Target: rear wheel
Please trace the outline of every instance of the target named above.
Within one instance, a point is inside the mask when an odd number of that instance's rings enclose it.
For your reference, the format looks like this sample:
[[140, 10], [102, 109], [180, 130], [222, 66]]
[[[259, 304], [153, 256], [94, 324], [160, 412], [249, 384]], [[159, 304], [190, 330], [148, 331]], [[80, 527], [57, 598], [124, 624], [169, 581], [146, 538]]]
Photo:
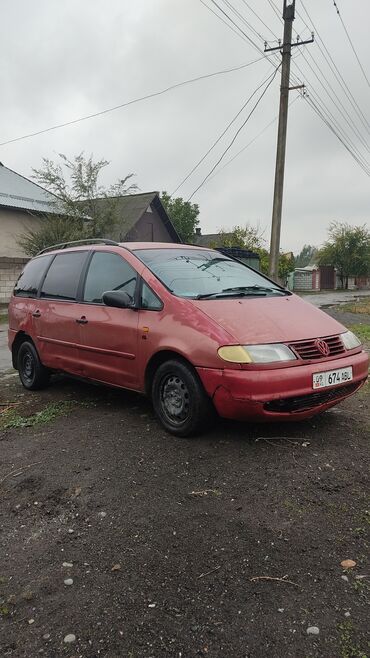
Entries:
[[50, 371], [42, 365], [35, 347], [30, 341], [26, 341], [21, 344], [18, 352], [17, 361], [17, 365], [20, 379], [24, 387], [29, 390], [36, 390], [44, 388], [49, 383], [50, 377]]
[[213, 406], [193, 368], [189, 365], [183, 362], [175, 360], [171, 360], [160, 365], [154, 377], [152, 387], [152, 398], [154, 410], [162, 424], [168, 432], [180, 437], [187, 437], [201, 432], [213, 416]]

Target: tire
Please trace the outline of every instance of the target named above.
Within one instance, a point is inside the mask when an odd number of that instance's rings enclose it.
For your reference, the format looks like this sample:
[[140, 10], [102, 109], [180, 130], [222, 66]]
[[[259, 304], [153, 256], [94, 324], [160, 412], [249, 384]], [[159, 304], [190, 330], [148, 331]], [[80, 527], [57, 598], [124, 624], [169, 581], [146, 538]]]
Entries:
[[17, 365], [20, 379], [23, 386], [28, 390], [38, 390], [47, 386], [50, 379], [50, 371], [42, 365], [35, 347], [31, 341], [24, 341], [19, 348], [17, 358]]
[[170, 433], [179, 437], [189, 437], [200, 433], [210, 422], [214, 413], [213, 406], [193, 368], [186, 363], [174, 359], [165, 362], [158, 367], [152, 383], [152, 399], [154, 410], [163, 427]]

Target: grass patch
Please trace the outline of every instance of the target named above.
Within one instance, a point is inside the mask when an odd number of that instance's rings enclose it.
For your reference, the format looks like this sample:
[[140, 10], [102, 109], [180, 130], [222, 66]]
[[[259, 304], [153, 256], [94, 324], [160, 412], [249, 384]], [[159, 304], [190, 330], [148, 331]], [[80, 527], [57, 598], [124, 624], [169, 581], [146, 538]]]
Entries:
[[0, 314], [0, 325], [3, 324], [9, 323], [8, 322], [8, 315], [6, 314]]
[[355, 333], [362, 342], [370, 342], [370, 325], [362, 324], [353, 324], [348, 327], [349, 329]]
[[72, 400], [66, 401], [52, 402], [43, 409], [27, 417], [22, 416], [15, 408], [8, 408], [3, 411], [0, 416], [0, 429], [7, 429], [31, 427], [47, 423], [57, 418], [65, 415], [78, 406], [83, 406], [80, 402]]
[[358, 648], [354, 642], [353, 637], [354, 630], [353, 625], [351, 621], [346, 621], [338, 626], [339, 635], [340, 651], [340, 658], [369, 658], [369, 654], [365, 652]]
[[370, 314], [370, 298], [365, 298], [341, 305], [338, 308], [338, 310], [351, 313], [358, 314]]

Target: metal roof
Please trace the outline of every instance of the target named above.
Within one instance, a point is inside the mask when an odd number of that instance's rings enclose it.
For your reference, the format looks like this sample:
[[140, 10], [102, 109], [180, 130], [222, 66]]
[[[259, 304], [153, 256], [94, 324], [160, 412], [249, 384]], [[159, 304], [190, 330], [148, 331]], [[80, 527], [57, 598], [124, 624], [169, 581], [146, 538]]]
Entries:
[[37, 213], [55, 213], [62, 212], [62, 207], [59, 203], [59, 199], [40, 186], [12, 170], [0, 163], [0, 206], [10, 208], [27, 210]]

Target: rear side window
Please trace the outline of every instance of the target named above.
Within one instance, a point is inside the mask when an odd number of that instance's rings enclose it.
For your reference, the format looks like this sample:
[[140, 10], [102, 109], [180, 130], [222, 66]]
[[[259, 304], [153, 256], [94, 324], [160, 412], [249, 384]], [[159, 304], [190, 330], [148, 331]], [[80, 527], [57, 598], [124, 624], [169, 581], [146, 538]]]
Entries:
[[83, 301], [93, 303], [101, 303], [103, 293], [110, 291], [124, 291], [128, 293], [133, 300], [137, 281], [137, 273], [122, 257], [117, 254], [104, 252], [95, 252], [90, 263], [86, 279]]
[[83, 266], [86, 260], [87, 252], [83, 251], [76, 251], [67, 253], [57, 254], [52, 263], [43, 283], [41, 293], [41, 298], [51, 298], [72, 300], [76, 299], [79, 282]]
[[16, 283], [14, 290], [14, 295], [24, 297], [36, 297], [41, 281], [48, 266], [52, 258], [52, 255], [44, 255], [36, 258], [28, 262]]

